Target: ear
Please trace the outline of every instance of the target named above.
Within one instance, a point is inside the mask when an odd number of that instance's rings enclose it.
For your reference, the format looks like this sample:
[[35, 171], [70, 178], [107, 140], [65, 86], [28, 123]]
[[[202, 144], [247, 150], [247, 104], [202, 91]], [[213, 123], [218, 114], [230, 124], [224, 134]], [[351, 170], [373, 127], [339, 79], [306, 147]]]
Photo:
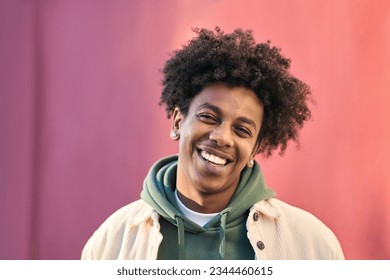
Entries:
[[[183, 115], [178, 107], [176, 107], [173, 112], [172, 115], [171, 131], [175, 131], [178, 135], [180, 135], [180, 131], [182, 122], [184, 118], [184, 115]], [[177, 138], [176, 140], [178, 140]]]

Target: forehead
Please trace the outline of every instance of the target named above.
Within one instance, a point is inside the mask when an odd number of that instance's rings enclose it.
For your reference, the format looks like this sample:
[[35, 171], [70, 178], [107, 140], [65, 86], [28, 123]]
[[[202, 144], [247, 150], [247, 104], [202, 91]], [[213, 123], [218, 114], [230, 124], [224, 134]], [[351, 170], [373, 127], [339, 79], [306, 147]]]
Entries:
[[243, 116], [260, 122], [263, 116], [264, 109], [261, 101], [252, 90], [242, 87], [235, 87], [231, 88], [221, 84], [215, 84], [206, 87], [192, 100], [190, 107], [190, 111], [197, 110], [208, 106], [206, 105], [211, 105], [217, 107], [222, 113], [239, 117]]

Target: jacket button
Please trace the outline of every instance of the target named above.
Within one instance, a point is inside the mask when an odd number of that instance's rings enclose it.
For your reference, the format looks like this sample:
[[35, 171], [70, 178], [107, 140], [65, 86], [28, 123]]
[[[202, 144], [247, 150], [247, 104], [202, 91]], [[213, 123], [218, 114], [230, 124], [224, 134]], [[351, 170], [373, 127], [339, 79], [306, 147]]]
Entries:
[[259, 215], [256, 211], [253, 215], [253, 219], [256, 223], [257, 219], [258, 221]]
[[261, 250], [265, 249], [265, 246], [263, 242], [262, 241], [258, 241], [257, 243], [257, 247]]

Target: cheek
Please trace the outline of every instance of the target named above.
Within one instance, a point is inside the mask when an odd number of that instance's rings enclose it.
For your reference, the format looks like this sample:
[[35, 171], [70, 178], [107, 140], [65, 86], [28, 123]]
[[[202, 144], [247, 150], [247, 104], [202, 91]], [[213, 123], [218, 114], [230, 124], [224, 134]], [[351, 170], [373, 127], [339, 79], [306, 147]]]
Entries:
[[194, 142], [195, 140], [196, 142], [196, 128], [193, 126], [189, 127], [185, 126], [183, 126], [180, 132], [180, 134], [179, 147], [180, 151], [186, 151], [192, 149]]
[[246, 161], [247, 160], [248, 160], [253, 153], [255, 153], [255, 150], [254, 152], [256, 142], [254, 140], [252, 143], [252, 141], [246, 145], [245, 144], [242, 148], [242, 155]]
[[200, 138], [205, 135], [206, 131], [206, 129], [205, 125], [196, 121], [192, 121], [191, 123], [183, 125], [180, 133], [183, 138], [184, 142], [191, 142], [199, 140], [199, 138]]

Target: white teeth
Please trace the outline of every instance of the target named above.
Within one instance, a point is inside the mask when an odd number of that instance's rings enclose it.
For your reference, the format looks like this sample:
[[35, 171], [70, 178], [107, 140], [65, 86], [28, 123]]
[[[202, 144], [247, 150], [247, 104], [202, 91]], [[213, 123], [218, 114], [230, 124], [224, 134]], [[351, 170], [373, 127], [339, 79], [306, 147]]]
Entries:
[[207, 160], [215, 164], [221, 165], [225, 165], [227, 162], [227, 160], [214, 155], [208, 153], [204, 151], [202, 151], [201, 154], [202, 157]]

